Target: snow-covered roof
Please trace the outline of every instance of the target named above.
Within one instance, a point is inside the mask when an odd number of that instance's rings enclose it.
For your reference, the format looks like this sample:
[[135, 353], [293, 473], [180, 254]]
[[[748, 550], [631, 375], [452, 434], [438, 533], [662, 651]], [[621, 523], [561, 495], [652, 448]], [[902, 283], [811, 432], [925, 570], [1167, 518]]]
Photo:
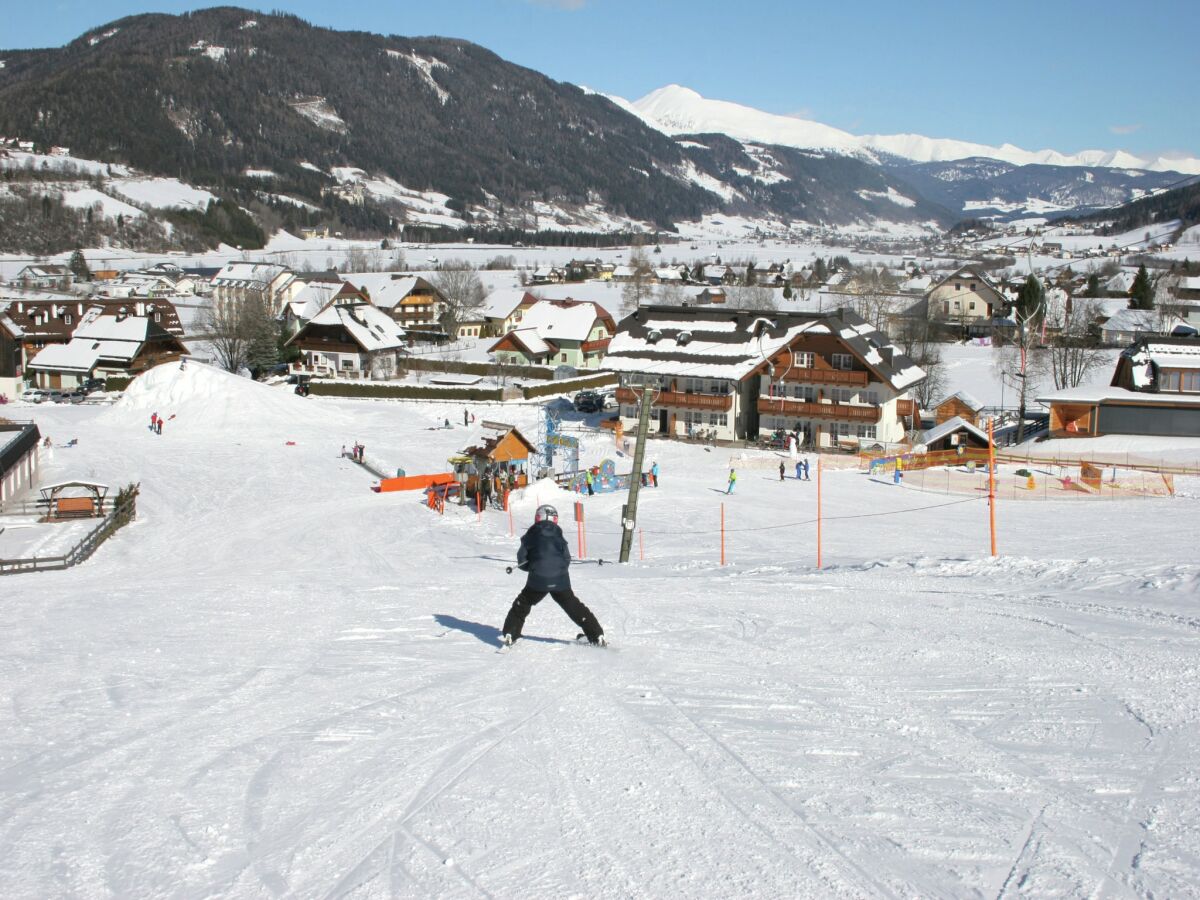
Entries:
[[955, 416], [936, 426], [924, 432], [921, 437], [920, 442], [927, 445], [932, 444], [961, 429], [972, 434], [985, 443], [989, 441], [986, 433], [960, 416]]
[[1200, 291], [1200, 276], [1185, 276], [1180, 278], [1179, 283], [1179, 289], [1192, 290]]
[[493, 291], [487, 296], [481, 313], [484, 317], [498, 319], [507, 319], [523, 302], [535, 300], [526, 290], [519, 289], [504, 289]]
[[85, 312], [74, 332], [73, 337], [77, 339], [136, 342], [140, 344], [146, 340], [150, 329], [151, 321], [148, 316], [130, 316], [120, 317], [113, 315], [105, 315], [103, 307], [93, 306]]
[[364, 351], [373, 352], [399, 348], [404, 345], [407, 333], [403, 327], [382, 310], [367, 302], [345, 303], [333, 301], [309, 320], [309, 325], [320, 326], [341, 326]]
[[287, 270], [284, 266], [273, 264], [243, 262], [239, 261], [227, 263], [213, 278], [213, 284], [222, 284], [243, 282], [264, 285], [268, 285]]
[[420, 276], [406, 275], [398, 275], [394, 273], [350, 273], [343, 276], [345, 281], [367, 292], [373, 304], [382, 309], [393, 309], [400, 304], [416, 290], [437, 292], [432, 284]]
[[948, 396], [941, 402], [944, 403], [957, 398], [961, 403], [974, 412], [977, 412], [983, 408], [984, 404], [972, 395], [965, 391], [960, 390]]
[[1072, 388], [1036, 397], [1039, 404], [1060, 403], [1087, 403], [1124, 402], [1146, 405], [1169, 405], [1193, 407], [1200, 407], [1200, 395], [1163, 392], [1132, 391], [1119, 387], [1101, 385], [1097, 386]]
[[1168, 334], [1181, 326], [1185, 330], [1193, 327], [1176, 315], [1164, 315], [1155, 310], [1132, 309], [1126, 308], [1117, 311], [1102, 325], [1105, 331], [1116, 332]]
[[1104, 285], [1106, 290], [1115, 292], [1128, 293], [1132, 286], [1136, 273], [1128, 270], [1124, 270], [1114, 275], [1106, 281]]
[[531, 355], [538, 356], [553, 352], [555, 350], [539, 336], [536, 330], [524, 327], [516, 329], [501, 337], [489, 348], [489, 352], [494, 352], [499, 344], [509, 339], [517, 341], [528, 350]]
[[120, 340], [95, 340], [76, 337], [65, 344], [52, 344], [42, 349], [30, 363], [28, 368], [40, 370], [66, 371], [84, 373], [92, 371], [101, 359], [117, 362], [130, 362], [137, 356], [142, 343]]
[[593, 303], [585, 301], [558, 301], [540, 300], [525, 311], [521, 321], [521, 332], [532, 328], [544, 340], [559, 340], [586, 341], [597, 319], [602, 317], [602, 313]]
[[898, 392], [925, 378], [924, 372], [856, 314], [846, 310], [829, 313], [805, 313], [724, 309], [711, 307], [645, 306], [623, 319], [605, 354], [604, 367], [613, 371], [682, 377], [702, 377], [741, 380], [803, 335], [836, 335]]
[[287, 305], [293, 316], [304, 321], [312, 319], [322, 308], [326, 306], [342, 287], [341, 283], [335, 283], [320, 281], [313, 281], [308, 283]]

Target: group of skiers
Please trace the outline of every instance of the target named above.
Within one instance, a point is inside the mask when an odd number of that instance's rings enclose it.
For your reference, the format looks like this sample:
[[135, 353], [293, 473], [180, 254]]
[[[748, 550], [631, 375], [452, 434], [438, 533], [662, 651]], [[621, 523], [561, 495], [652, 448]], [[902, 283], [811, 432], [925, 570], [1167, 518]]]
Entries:
[[[351, 447], [349, 455], [351, 460], [361, 464], [364, 460], [364, 456], [365, 446], [356, 441]], [[341, 453], [342, 457], [346, 457], [347, 453], [345, 445], [343, 445]]]
[[151, 416], [149, 430], [153, 433], [160, 435], [162, 434], [164, 420], [155, 411]]
[[[795, 476], [796, 480], [802, 480], [806, 481], [810, 480], [810, 465], [807, 457], [796, 460], [795, 466]], [[781, 460], [779, 464], [779, 473], [780, 481], [784, 481], [786, 469], [784, 462]]]

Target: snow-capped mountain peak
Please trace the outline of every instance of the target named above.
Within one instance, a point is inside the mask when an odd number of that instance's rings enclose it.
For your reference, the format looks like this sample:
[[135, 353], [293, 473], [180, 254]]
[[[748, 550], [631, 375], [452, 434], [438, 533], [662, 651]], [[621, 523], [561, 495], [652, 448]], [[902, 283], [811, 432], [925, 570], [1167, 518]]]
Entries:
[[1143, 159], [1125, 151], [1086, 150], [1069, 154], [1050, 149], [1031, 151], [1007, 143], [998, 147], [973, 142], [911, 134], [875, 135], [857, 135], [813, 121], [771, 113], [727, 101], [709, 99], [686, 87], [673, 84], [654, 91], [627, 105], [666, 134], [723, 133], [736, 139], [815, 150], [828, 150], [871, 158], [879, 152], [923, 162], [947, 161], [975, 157], [987, 157], [1019, 165], [1096, 166], [1200, 174], [1200, 158], [1161, 158]]

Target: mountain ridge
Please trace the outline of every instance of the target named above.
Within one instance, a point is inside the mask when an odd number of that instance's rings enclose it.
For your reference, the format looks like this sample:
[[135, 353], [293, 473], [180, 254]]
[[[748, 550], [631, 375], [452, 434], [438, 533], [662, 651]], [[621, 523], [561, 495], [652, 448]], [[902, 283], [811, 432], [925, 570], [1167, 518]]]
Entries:
[[685, 86], [672, 84], [657, 89], [634, 101], [623, 101], [646, 121], [669, 134], [705, 132], [721, 132], [737, 138], [814, 150], [829, 149], [852, 153], [882, 153], [922, 162], [944, 162], [976, 157], [984, 157], [1020, 165], [1080, 166], [1200, 174], [1200, 157], [1142, 159], [1126, 151], [1085, 150], [1071, 155], [1054, 150], [1029, 151], [1008, 143], [996, 147], [969, 141], [946, 138], [933, 138], [915, 134], [857, 135], [815, 121], [771, 113], [728, 101], [710, 99]]

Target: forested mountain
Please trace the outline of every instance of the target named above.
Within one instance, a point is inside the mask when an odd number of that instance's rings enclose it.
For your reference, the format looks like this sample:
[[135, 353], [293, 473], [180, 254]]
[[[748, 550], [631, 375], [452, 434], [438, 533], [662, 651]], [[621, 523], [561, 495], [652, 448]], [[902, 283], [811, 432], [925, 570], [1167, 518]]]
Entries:
[[918, 198], [900, 179], [860, 160], [743, 144], [720, 136], [681, 142], [654, 129], [605, 98], [503, 60], [482, 47], [458, 40], [388, 36], [316, 28], [291, 15], [265, 15], [227, 6], [176, 16], [152, 14], [117, 20], [57, 49], [0, 52], [0, 135], [70, 148], [73, 157], [123, 164], [197, 185], [256, 212], [269, 204], [274, 225], [294, 228], [331, 220], [350, 231], [385, 235], [410, 225], [542, 230], [568, 226], [603, 231], [635, 225], [668, 229], [711, 212], [819, 224], [951, 221], [947, 212]]
[[1200, 180], [1191, 184], [1179, 187], [1114, 208], [1071, 219], [1071, 221], [1101, 224], [1107, 233], [1122, 233], [1153, 224], [1180, 220], [1180, 230], [1200, 224]]
[[1105, 208], [1124, 203], [1178, 181], [1180, 173], [1087, 166], [1060, 166], [1040, 164], [1019, 165], [990, 158], [972, 158], [943, 162], [914, 163], [893, 158], [884, 165], [898, 177], [911, 183], [923, 196], [960, 216], [987, 216], [1000, 221], [1031, 216], [1053, 216], [1075, 210], [1085, 211]]

